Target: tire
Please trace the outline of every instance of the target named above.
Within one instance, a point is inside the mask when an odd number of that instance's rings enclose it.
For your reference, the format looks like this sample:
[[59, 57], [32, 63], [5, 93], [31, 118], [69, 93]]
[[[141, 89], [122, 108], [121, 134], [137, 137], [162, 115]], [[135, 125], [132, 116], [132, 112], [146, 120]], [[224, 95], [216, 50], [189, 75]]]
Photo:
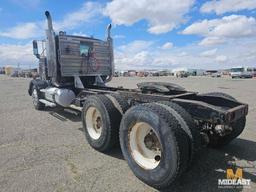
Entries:
[[[233, 131], [229, 134], [224, 136], [223, 137], [214, 135], [210, 135], [209, 140], [210, 138], [209, 146], [215, 148], [221, 147], [228, 144], [242, 133], [245, 127], [246, 121], [246, 116], [242, 117], [231, 124], [232, 130]], [[225, 93], [217, 92], [212, 92], [210, 93], [202, 94], [200, 95], [209, 96], [217, 96], [232, 100], [233, 101], [237, 101], [235, 98]]]
[[83, 126], [86, 138], [89, 144], [95, 149], [99, 151], [103, 152], [107, 151], [112, 148], [118, 143], [119, 139], [118, 135], [120, 122], [122, 115], [116, 108], [113, 104], [111, 100], [104, 95], [97, 95], [93, 96], [90, 96], [85, 100], [82, 112], [82, 118]]
[[232, 100], [233, 101], [237, 101], [235, 98], [228, 94], [220, 92], [208, 92], [210, 93], [198, 94], [201, 96], [214, 96], [221, 97]]
[[183, 108], [179, 105], [175, 103], [166, 101], [162, 101], [158, 103], [162, 105], [165, 105], [170, 114], [174, 110], [181, 116], [185, 123], [182, 127], [185, 131], [190, 139], [190, 144], [191, 142], [190, 149], [190, 159], [188, 165], [189, 166], [191, 165], [195, 157], [195, 155], [200, 149], [202, 145], [201, 144], [201, 139], [199, 127], [194, 123], [193, 119], [189, 113]]
[[33, 104], [36, 110], [43, 110], [45, 107], [45, 105], [39, 101], [40, 97], [40, 93], [41, 95], [40, 91], [35, 87], [37, 86], [33, 86], [32, 90], [32, 94], [31, 94], [33, 102]]
[[107, 94], [106, 97], [107, 97], [111, 100], [113, 104], [116, 108], [122, 115], [129, 109], [130, 105], [129, 105], [127, 100], [119, 94], [118, 94], [112, 93], [114, 94]]
[[[121, 122], [119, 135], [122, 152], [129, 166], [135, 175], [137, 177], [148, 185], [158, 189], [164, 189], [171, 185], [175, 179], [181, 175], [186, 169], [188, 165], [190, 149], [189, 148], [191, 144], [187, 135], [181, 127], [184, 123], [184, 121], [179, 114], [174, 111], [174, 113], [169, 113], [165, 107], [155, 103], [149, 103], [147, 104], [138, 105], [129, 109], [124, 115]], [[147, 136], [152, 134], [156, 136], [152, 137], [157, 138], [160, 148], [160, 156], [154, 154], [159, 154], [159, 150], [154, 150], [153, 154], [153, 157], [146, 157], [142, 162], [138, 153], [142, 155], [141, 150], [136, 150], [136, 146], [140, 149], [153, 151], [147, 147], [145, 141]], [[143, 133], [143, 131], [137, 131], [139, 130], [148, 129], [149, 126], [152, 131], [146, 130], [150, 132], [144, 137], [140, 137], [140, 132]]]
[[179, 85], [173, 83], [157, 82], [141, 82], [143, 83], [138, 83], [137, 85], [140, 90], [145, 91], [153, 91], [162, 93], [172, 91], [185, 91], [185, 88], [184, 88]]

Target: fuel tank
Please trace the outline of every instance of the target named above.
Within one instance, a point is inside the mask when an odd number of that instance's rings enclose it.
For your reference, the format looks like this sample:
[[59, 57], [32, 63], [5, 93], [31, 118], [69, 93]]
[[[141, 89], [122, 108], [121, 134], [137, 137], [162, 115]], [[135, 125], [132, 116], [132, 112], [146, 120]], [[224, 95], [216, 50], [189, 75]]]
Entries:
[[64, 107], [68, 107], [72, 102], [75, 98], [75, 94], [72, 90], [68, 89], [63, 89], [54, 87], [50, 87], [45, 89], [45, 99], [51, 102], [53, 102], [59, 105]]

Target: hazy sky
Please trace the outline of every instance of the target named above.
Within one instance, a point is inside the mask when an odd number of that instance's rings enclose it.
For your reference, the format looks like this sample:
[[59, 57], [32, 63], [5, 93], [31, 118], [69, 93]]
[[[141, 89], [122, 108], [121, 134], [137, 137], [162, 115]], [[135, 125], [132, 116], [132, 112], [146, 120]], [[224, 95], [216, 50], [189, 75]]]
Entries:
[[227, 68], [233, 66], [256, 66], [256, 0], [218, 0], [214, 1], [176, 0], [120, 0], [108, 1], [60, 0], [1, 0], [0, 9], [0, 66], [11, 65], [15, 66], [19, 65], [24, 68], [33, 67], [37, 67], [37, 61], [32, 54], [32, 39], [44, 39], [45, 27], [45, 20], [44, 11], [49, 9], [53, 18], [55, 31], [63, 30], [70, 34], [76, 34], [94, 37], [104, 39], [106, 26], [110, 23], [113, 23], [112, 34], [114, 39], [115, 59], [115, 64], [117, 69], [171, 69], [181, 67], [210, 69], [217, 68]]

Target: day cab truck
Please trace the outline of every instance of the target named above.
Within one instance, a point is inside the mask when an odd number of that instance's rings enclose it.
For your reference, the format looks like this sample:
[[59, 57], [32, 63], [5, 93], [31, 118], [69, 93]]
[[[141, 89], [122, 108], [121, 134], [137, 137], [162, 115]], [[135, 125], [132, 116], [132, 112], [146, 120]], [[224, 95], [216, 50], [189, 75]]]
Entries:
[[164, 189], [171, 185], [182, 174], [188, 169], [200, 149], [205, 146], [214, 147], [220, 147], [227, 144], [240, 135], [246, 125], [246, 116], [248, 112], [248, 105], [238, 101], [233, 97], [224, 93], [216, 92], [201, 94], [189, 91], [176, 84], [164, 82], [149, 82], [139, 83], [137, 89], [128, 89], [120, 87], [110, 87], [105, 85], [113, 78], [114, 70], [113, 41], [111, 37], [111, 24], [107, 28], [107, 36], [105, 40], [93, 38], [69, 35], [62, 31], [58, 33], [54, 33], [50, 12], [45, 12], [48, 24], [46, 32], [46, 46], [42, 54], [38, 52], [38, 41], [33, 41], [34, 55], [39, 59], [40, 78], [31, 80], [28, 91], [32, 98], [35, 109], [42, 110], [46, 107], [58, 107], [81, 111], [81, 118], [86, 139], [91, 147], [101, 152], [105, 152], [110, 150], [119, 143], [124, 157], [134, 174], [145, 183], [157, 189]]

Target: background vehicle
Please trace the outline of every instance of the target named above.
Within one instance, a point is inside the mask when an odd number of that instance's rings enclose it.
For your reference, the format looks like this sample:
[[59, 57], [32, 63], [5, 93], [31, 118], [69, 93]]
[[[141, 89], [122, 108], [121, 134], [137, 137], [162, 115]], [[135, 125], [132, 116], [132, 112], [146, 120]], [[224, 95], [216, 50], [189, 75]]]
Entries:
[[247, 71], [251, 73], [252, 75], [252, 77], [256, 77], [256, 68], [252, 67], [248, 68], [247, 67]]
[[211, 77], [221, 77], [221, 73], [217, 72], [218, 73], [213, 73], [212, 72]]
[[188, 77], [188, 72], [184, 71], [177, 71], [175, 74], [176, 77], [185, 78], [183, 77]]
[[232, 69], [231, 67], [231, 71], [230, 74], [232, 78], [252, 78], [253, 76], [252, 72], [247, 70], [247, 68], [241, 67], [233, 67]]
[[134, 174], [144, 182], [153, 187], [161, 189], [168, 187], [183, 173], [188, 169], [201, 147], [206, 146], [219, 147], [227, 144], [241, 134], [245, 126], [248, 105], [239, 102], [231, 96], [219, 92], [200, 94], [188, 91], [176, 84], [160, 82], [149, 82], [139, 83], [137, 89], [130, 89], [111, 87], [104, 85], [114, 76], [113, 50], [112, 39], [110, 34], [111, 24], [107, 29], [107, 39], [103, 41], [99, 39], [68, 35], [62, 31], [58, 35], [54, 34], [50, 12], [45, 12], [48, 23], [46, 46], [46, 53], [39, 54], [37, 41], [33, 41], [34, 54], [39, 60], [39, 69], [40, 78], [31, 80], [28, 91], [32, 98], [35, 109], [41, 110], [45, 107], [55, 107], [68, 108], [82, 112], [82, 122], [87, 142], [95, 149], [102, 152], [110, 150], [120, 142], [123, 155]]

